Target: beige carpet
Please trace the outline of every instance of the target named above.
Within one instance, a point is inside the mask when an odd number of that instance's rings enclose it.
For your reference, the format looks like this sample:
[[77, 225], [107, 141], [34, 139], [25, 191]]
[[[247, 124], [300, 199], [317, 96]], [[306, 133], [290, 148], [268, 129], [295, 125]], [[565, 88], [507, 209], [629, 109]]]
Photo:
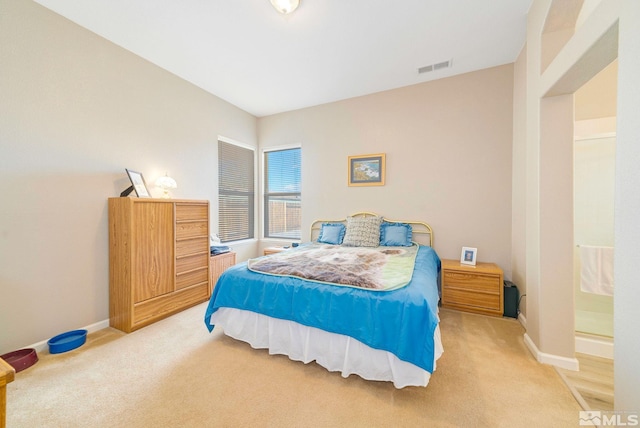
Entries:
[[514, 319], [499, 319], [447, 310], [441, 310], [441, 327], [445, 352], [437, 364], [437, 369], [426, 388], [410, 387], [397, 391], [391, 383], [365, 381], [353, 375], [346, 379], [313, 363], [306, 365], [283, 356], [273, 356], [227, 337], [216, 330], [210, 335], [202, 322], [205, 308], [203, 304], [128, 335], [110, 328], [91, 334], [84, 346], [68, 353], [52, 355], [42, 352], [34, 366], [16, 375], [16, 380], [8, 386], [7, 427], [387, 427], [391, 426], [476, 427], [572, 427], [578, 425], [580, 407], [553, 368], [536, 362], [524, 346], [522, 326]]

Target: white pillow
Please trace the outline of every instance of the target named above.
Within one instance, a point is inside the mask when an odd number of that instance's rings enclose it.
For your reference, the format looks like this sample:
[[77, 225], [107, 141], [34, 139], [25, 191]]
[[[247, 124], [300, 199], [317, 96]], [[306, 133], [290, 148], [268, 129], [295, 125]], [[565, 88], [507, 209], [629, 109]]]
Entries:
[[379, 246], [380, 238], [380, 226], [382, 222], [382, 217], [347, 217], [347, 221], [346, 232], [342, 243], [344, 246], [365, 247], [375, 247]]

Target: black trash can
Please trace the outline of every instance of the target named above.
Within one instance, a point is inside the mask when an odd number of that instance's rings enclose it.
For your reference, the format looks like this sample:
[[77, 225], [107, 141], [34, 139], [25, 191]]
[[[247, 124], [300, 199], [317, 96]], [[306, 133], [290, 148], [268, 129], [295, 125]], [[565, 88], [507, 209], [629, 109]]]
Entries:
[[504, 282], [504, 311], [503, 316], [508, 317], [517, 318], [518, 316], [519, 291], [516, 285], [510, 281], [506, 280]]

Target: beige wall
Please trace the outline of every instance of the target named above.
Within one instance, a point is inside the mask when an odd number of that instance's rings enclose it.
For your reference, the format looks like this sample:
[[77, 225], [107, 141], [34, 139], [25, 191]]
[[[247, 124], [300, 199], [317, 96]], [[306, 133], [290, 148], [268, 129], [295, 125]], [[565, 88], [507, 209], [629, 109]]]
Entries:
[[217, 227], [217, 138], [219, 134], [256, 146], [256, 118], [66, 20], [33, 2], [18, 0], [3, 0], [0, 4], [0, 191], [4, 197], [0, 209], [0, 354], [47, 339], [56, 334], [108, 319], [108, 263], [107, 198], [116, 195], [129, 185], [123, 168], [131, 168], [143, 173], [149, 185], [166, 171], [177, 180], [179, 187], [173, 193], [175, 197], [212, 200], [212, 231]]
[[519, 310], [526, 317], [527, 298], [526, 281], [526, 155], [526, 108], [526, 96], [527, 50], [525, 46], [514, 64], [514, 93], [512, 167], [512, 219], [511, 262], [512, 280], [517, 286], [521, 295]]
[[[582, 52], [588, 51], [595, 38], [608, 28], [599, 21], [587, 23], [569, 39], [553, 58], [547, 58], [545, 46], [554, 40], [543, 33], [549, 13], [553, 11], [553, 0], [538, 0], [533, 2], [528, 14], [526, 54], [526, 103], [515, 108], [514, 117], [520, 114], [518, 110], [524, 108], [526, 112], [525, 166], [526, 174], [525, 197], [526, 241], [514, 244], [513, 253], [526, 251], [526, 303], [527, 325], [526, 341], [539, 360], [574, 368], [578, 365], [574, 357], [573, 332], [573, 294], [572, 279], [573, 265], [572, 171], [573, 113], [573, 92], [598, 72], [596, 60], [576, 73], [577, 64], [583, 59]], [[542, 63], [550, 60], [549, 67], [541, 67]], [[514, 140], [514, 144], [521, 144], [520, 140]]]
[[540, 253], [539, 258], [539, 307], [540, 349], [556, 356], [574, 358], [573, 246], [574, 248], [573, 229], [573, 94], [542, 98], [540, 105], [539, 213], [540, 217], [539, 228]]
[[578, 121], [616, 116], [617, 88], [618, 61], [615, 60], [579, 89], [575, 94], [575, 120]]
[[[505, 65], [468, 74], [258, 119], [258, 133], [261, 148], [285, 144], [302, 143], [302, 169], [303, 233], [305, 237], [310, 224], [314, 219], [341, 218], [358, 211], [373, 211], [393, 219], [424, 220], [434, 227], [435, 248], [442, 258], [459, 258], [462, 246], [478, 247], [478, 260], [495, 262], [503, 268], [507, 278], [511, 278], [511, 156], [513, 93], [513, 65]], [[347, 156], [386, 152], [386, 185], [379, 187], [347, 187]]]

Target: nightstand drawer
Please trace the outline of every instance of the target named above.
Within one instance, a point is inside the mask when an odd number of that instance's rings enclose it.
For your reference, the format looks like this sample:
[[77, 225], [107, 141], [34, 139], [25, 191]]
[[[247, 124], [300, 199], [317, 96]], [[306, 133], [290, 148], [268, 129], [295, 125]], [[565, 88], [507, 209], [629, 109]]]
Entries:
[[501, 311], [500, 294], [493, 294], [475, 293], [467, 291], [454, 289], [449, 289], [446, 293], [446, 302], [443, 298], [443, 305], [454, 306], [462, 306], [472, 308], [485, 309], [493, 311]]
[[463, 272], [445, 271], [443, 274], [443, 283], [445, 287], [455, 288], [459, 288], [472, 291], [487, 292], [497, 292], [500, 285], [500, 277], [495, 275], [487, 275]]

